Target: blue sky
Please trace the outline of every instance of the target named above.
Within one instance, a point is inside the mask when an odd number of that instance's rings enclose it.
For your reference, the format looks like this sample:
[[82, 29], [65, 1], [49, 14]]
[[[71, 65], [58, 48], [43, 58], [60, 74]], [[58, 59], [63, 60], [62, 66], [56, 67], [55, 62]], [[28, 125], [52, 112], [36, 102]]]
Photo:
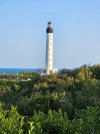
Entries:
[[78, 67], [84, 64], [95, 64], [100, 63], [100, 0], [0, 0], [0, 68], [4, 67], [9, 68], [7, 67], [16, 68], [43, 68], [45, 64], [45, 57], [46, 37], [45, 28], [46, 30], [48, 20], [52, 21], [54, 30], [54, 66], [57, 68], [73, 68]]

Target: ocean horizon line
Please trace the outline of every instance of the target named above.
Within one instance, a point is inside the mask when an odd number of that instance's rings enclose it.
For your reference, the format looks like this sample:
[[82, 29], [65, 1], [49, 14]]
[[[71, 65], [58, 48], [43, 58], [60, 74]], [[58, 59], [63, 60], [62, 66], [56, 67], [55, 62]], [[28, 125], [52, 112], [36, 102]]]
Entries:
[[30, 73], [35, 72], [40, 72], [41, 68], [36, 68], [38, 69], [32, 68], [0, 68], [0, 74], [17, 74], [22, 72], [26, 72]]

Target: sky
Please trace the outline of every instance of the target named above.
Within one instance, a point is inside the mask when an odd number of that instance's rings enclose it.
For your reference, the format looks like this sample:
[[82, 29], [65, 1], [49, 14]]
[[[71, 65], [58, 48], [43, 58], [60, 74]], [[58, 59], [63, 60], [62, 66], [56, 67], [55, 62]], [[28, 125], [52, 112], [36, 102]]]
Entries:
[[54, 31], [54, 67], [59, 69], [64, 68], [75, 68], [83, 65], [84, 64], [91, 64], [91, 65], [100, 63], [100, 0], [0, 0], [0, 68], [44, 68], [45, 64], [46, 37], [46, 29], [48, 21], [51, 20]]

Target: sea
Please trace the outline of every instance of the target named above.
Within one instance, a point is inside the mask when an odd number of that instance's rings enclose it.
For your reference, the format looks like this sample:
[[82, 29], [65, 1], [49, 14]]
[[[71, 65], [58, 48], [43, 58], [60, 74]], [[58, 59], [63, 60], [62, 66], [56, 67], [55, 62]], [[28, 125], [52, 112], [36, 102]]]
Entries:
[[23, 68], [0, 68], [0, 74], [17, 74], [22, 72], [26, 72], [30, 73], [35, 72], [40, 72], [41, 70], [42, 69], [37, 69]]

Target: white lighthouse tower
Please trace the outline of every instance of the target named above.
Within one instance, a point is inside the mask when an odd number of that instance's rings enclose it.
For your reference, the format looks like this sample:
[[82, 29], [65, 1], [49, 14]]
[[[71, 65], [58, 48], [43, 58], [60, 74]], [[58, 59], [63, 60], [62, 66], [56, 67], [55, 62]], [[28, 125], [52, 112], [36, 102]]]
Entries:
[[54, 69], [53, 66], [53, 31], [52, 24], [49, 20], [48, 25], [46, 31], [46, 56], [45, 60], [46, 58], [45, 65], [45, 69], [42, 70], [41, 75], [48, 75], [52, 74], [57, 73], [57, 69]]

